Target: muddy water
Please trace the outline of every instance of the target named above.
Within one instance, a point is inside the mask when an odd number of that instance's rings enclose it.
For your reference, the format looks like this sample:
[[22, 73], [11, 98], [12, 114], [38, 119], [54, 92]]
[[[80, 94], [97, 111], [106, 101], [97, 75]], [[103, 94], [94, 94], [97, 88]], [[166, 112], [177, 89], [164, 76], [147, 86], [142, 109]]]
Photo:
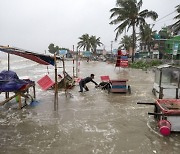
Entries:
[[[156, 124], [152, 117], [147, 115], [147, 111], [154, 111], [152, 106], [137, 105], [137, 101], [146, 102], [153, 102], [155, 99], [151, 93], [154, 76], [153, 72], [150, 71], [146, 72], [141, 70], [129, 69], [124, 69], [114, 68], [114, 65], [101, 62], [90, 62], [88, 63], [84, 61], [80, 63], [79, 77], [85, 77], [92, 73], [95, 73], [95, 81], [100, 82], [100, 76], [105, 75], [109, 75], [111, 79], [129, 79], [128, 84], [131, 86], [132, 92], [131, 94], [116, 94], [112, 93], [108, 94], [105, 90], [96, 89], [93, 83], [88, 84], [90, 91], [82, 93], [79, 93], [79, 87], [78, 85], [73, 88], [66, 97], [63, 91], [59, 92], [59, 97], [58, 110], [54, 112], [53, 100], [54, 96], [52, 91], [42, 91], [37, 84], [36, 88], [37, 99], [40, 103], [34, 107], [27, 107], [21, 110], [16, 109], [16, 105], [15, 102], [11, 102], [0, 108], [0, 153], [5, 154], [60, 154], [124, 154], [128, 153], [139, 154], [154, 154], [152, 153], [163, 154], [170, 153], [175, 154], [180, 152], [180, 134], [174, 133], [168, 137], [164, 137], [159, 134]], [[49, 76], [53, 79], [54, 71], [52, 66], [47, 72], [46, 66], [38, 65], [32, 62], [23, 60], [19, 64], [16, 60], [13, 64], [12, 69], [21, 77], [27, 76], [36, 81], [49, 72]], [[68, 61], [66, 64], [66, 69], [68, 73], [72, 74], [72, 62]], [[6, 61], [1, 61], [1, 71], [6, 67]], [[3, 98], [2, 93], [0, 96], [1, 101]], [[62, 73], [61, 69], [58, 73]]]

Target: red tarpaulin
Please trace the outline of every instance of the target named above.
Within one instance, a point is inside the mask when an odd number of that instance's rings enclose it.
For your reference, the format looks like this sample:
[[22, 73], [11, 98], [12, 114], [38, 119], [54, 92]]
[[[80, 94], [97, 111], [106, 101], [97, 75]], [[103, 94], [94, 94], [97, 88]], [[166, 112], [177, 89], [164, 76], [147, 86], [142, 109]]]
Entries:
[[[34, 61], [40, 64], [47, 65], [54, 65], [54, 57], [53, 57], [46, 55], [35, 53], [31, 52], [16, 48], [12, 47], [2, 46], [0, 46], [0, 51], [7, 53], [12, 54], [23, 57], [30, 60]], [[57, 59], [60, 59], [58, 56]]]

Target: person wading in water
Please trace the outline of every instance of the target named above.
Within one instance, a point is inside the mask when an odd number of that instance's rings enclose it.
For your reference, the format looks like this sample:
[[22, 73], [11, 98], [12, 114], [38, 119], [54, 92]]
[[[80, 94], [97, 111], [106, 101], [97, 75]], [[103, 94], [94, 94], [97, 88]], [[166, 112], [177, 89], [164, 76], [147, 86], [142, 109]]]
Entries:
[[80, 83], [79, 81], [80, 91], [78, 92], [83, 92], [83, 88], [87, 91], [89, 91], [88, 87], [86, 85], [87, 83], [92, 82], [96, 85], [99, 85], [94, 81], [93, 80], [95, 75], [93, 74], [91, 74], [90, 77], [87, 77], [83, 79], [81, 79]]

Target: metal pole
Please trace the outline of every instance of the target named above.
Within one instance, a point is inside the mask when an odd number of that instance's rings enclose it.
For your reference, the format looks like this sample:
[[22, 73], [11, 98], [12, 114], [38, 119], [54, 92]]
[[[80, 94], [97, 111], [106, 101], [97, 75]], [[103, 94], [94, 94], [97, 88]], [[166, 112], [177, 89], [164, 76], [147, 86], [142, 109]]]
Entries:
[[74, 52], [74, 44], [73, 46], [73, 54]]
[[159, 99], [162, 99], [163, 95], [163, 87], [161, 87], [162, 81], [162, 69], [160, 69], [160, 74], [159, 87]]
[[174, 63], [173, 57], [175, 56], [173, 56], [174, 52], [174, 39], [172, 45], [172, 51], [173, 49], [172, 54], [172, 63]]
[[178, 82], [178, 86], [176, 90], [176, 99], [180, 98], [179, 97], [179, 93], [180, 83], [180, 73], [179, 71]]
[[111, 56], [112, 54], [112, 49], [113, 41], [111, 41]]

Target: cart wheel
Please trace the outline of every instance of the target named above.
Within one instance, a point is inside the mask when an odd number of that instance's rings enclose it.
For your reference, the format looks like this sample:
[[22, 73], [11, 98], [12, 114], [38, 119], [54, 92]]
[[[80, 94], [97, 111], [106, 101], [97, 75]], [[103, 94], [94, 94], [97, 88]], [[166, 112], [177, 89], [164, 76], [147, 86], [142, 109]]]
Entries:
[[131, 94], [131, 88], [129, 84], [128, 87], [128, 93]]
[[108, 94], [109, 94], [111, 90], [111, 88], [109, 87], [107, 88]]
[[33, 97], [29, 94], [26, 94], [25, 97], [25, 105], [31, 105], [29, 104], [33, 101]]

